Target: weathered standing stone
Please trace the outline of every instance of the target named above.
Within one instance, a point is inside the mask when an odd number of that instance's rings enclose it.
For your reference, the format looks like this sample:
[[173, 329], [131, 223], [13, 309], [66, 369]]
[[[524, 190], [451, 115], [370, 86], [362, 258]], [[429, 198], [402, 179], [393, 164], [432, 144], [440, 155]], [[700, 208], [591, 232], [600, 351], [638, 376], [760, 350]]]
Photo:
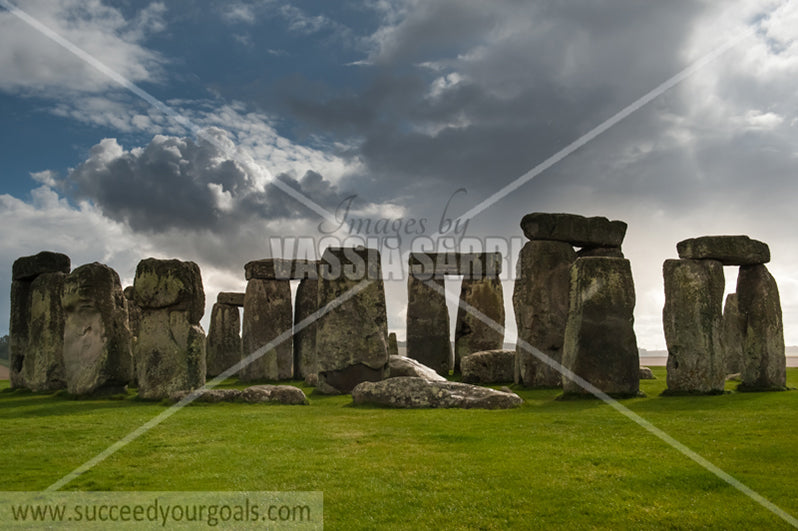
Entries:
[[477, 383], [482, 384], [508, 382], [512, 382], [514, 378], [514, 373], [516, 353], [514, 350], [490, 350], [470, 354], [462, 358], [461, 363], [462, 381], [466, 383]]
[[204, 309], [204, 294], [199, 267], [195, 263], [176, 260], [162, 260], [149, 258], [141, 261], [138, 265], [134, 282], [134, 296], [142, 311], [138, 338], [133, 349], [140, 397], [148, 399], [160, 399], [167, 398], [176, 391], [196, 389], [204, 385], [206, 370], [206, 341], [204, 332], [199, 325]]
[[625, 258], [621, 248], [617, 247], [596, 247], [590, 248], [586, 247], [579, 250], [576, 254], [576, 258], [591, 257], [602, 257]]
[[217, 296], [217, 303], [230, 305], [238, 307], [243, 307], [244, 305], [245, 293], [231, 292], [220, 292]]
[[428, 279], [436, 276], [451, 275], [461, 275], [468, 278], [499, 277], [502, 267], [502, 258], [501, 253], [495, 252], [471, 253], [463, 253], [450, 252], [446, 253], [411, 253], [409, 259], [409, 267], [410, 273], [420, 279]]
[[300, 259], [296, 260], [276, 258], [267, 259], [252, 261], [245, 264], [245, 277], [247, 281], [254, 279], [269, 280], [286, 280], [310, 278], [313, 279], [317, 278], [317, 261]]
[[[300, 330], [295, 331], [293, 338], [294, 378], [303, 379], [312, 374], [317, 374], [316, 351], [316, 322], [310, 322]], [[311, 316], [319, 309], [318, 300], [318, 280], [313, 277], [300, 280], [295, 297], [294, 320], [295, 326]]]
[[[563, 365], [605, 393], [623, 396], [636, 396], [639, 392], [639, 356], [633, 327], [635, 298], [634, 286], [629, 260], [616, 258], [589, 257], [576, 260], [571, 268], [569, 315], [566, 327], [563, 354]], [[563, 377], [563, 395], [590, 395], [587, 391], [571, 379]]]
[[[455, 371], [460, 371], [460, 361], [463, 357], [475, 352], [499, 349], [503, 348], [505, 315], [502, 284], [500, 278], [490, 277], [477, 278], [479, 279], [464, 278], [462, 282], [455, 332]], [[492, 322], [488, 324], [466, 309], [466, 304], [479, 311]], [[494, 327], [497, 323], [502, 328], [498, 330]]]
[[429, 381], [422, 378], [410, 377], [399, 377], [377, 382], [362, 382], [352, 390], [353, 404], [371, 404], [393, 408], [417, 409], [419, 408], [506, 409], [520, 406], [524, 401], [516, 394], [458, 382], [440, 381]]
[[133, 342], [138, 336], [141, 317], [141, 309], [135, 301], [133, 286], [129, 286], [124, 289], [124, 294], [127, 302], [128, 314], [128, 326]]
[[[290, 284], [290, 280], [268, 280], [253, 278], [247, 284], [244, 304], [242, 338], [244, 359], [273, 342], [278, 341], [261, 356], [249, 362], [240, 372], [240, 379], [244, 381], [267, 380], [272, 381], [290, 379], [293, 375], [293, 350], [291, 333], [293, 320]], [[278, 336], [288, 333], [282, 340], [278, 340]]]
[[10, 358], [10, 382], [12, 388], [28, 388], [23, 372], [25, 357], [29, 350], [30, 332], [32, 282], [40, 275], [47, 273], [69, 273], [70, 267], [70, 259], [66, 255], [44, 251], [36, 255], [23, 257], [16, 260], [12, 267], [12, 280], [10, 302], [9, 350]]
[[23, 385], [33, 391], [47, 391], [63, 389], [66, 385], [63, 355], [64, 333], [64, 318], [61, 300], [66, 275], [62, 272], [39, 274], [31, 284], [30, 293], [29, 334], [22, 366]]
[[118, 392], [123, 390], [132, 378], [132, 356], [127, 304], [118, 274], [108, 266], [96, 262], [78, 267], [66, 277], [61, 300], [65, 316], [63, 353], [67, 390], [74, 395], [84, 395], [99, 392]]
[[741, 266], [738, 278], [737, 287], [739, 310], [745, 321], [743, 360], [741, 374], [741, 383], [737, 388], [742, 391], [777, 390], [785, 389], [786, 381], [786, 362], [781, 303], [777, 283], [764, 265]]
[[727, 295], [723, 313], [723, 338], [725, 371], [726, 375], [738, 373], [742, 370], [743, 349], [745, 326], [745, 320], [740, 312], [738, 302], [738, 297], [736, 293], [731, 293]]
[[242, 357], [242, 346], [240, 332], [241, 322], [238, 306], [218, 302], [213, 305], [209, 329], [207, 337], [206, 358], [206, 377], [215, 377], [223, 373], [241, 361]]
[[387, 343], [387, 348], [389, 357], [392, 356], [399, 356], [398, 345], [396, 333], [392, 332], [388, 334]]
[[623, 241], [627, 227], [626, 223], [617, 220], [611, 221], [604, 217], [586, 217], [574, 214], [554, 213], [533, 213], [523, 216], [521, 223], [521, 227], [526, 237], [531, 240], [552, 240], [566, 242], [578, 247], [620, 247]]
[[524, 341], [557, 362], [561, 364], [566, 323], [568, 318], [570, 275], [570, 268], [577, 257], [570, 243], [551, 241], [530, 241], [525, 244], [519, 255], [513, 295], [513, 303], [518, 331], [518, 337], [522, 342], [516, 348], [515, 382], [528, 387], [560, 387], [562, 383], [561, 373], [537, 358], [523, 346]]
[[[449, 314], [443, 290], [444, 286], [444, 279], [443, 275], [437, 275], [425, 280], [419, 279], [411, 273], [408, 277], [408, 302], [406, 324], [407, 357], [417, 360], [424, 365], [430, 367], [440, 374], [445, 375], [449, 373], [452, 354]], [[436, 290], [430, 284], [438, 286], [441, 290]]]
[[445, 381], [446, 379], [431, 368], [426, 366], [411, 358], [395, 355], [389, 357], [389, 378], [402, 377], [420, 377], [430, 381]]
[[668, 351], [667, 370], [667, 394], [693, 393], [698, 394], [718, 394], [723, 392], [725, 379], [724, 354], [722, 339], [722, 308], [725, 283], [723, 269], [720, 262], [712, 260], [665, 260], [663, 267], [665, 294], [665, 305], [663, 309], [663, 326]]
[[[324, 253], [319, 270], [319, 302], [320, 308], [343, 296], [349, 297], [338, 306], [327, 313], [317, 322], [316, 344], [318, 368], [318, 391], [329, 394], [348, 393], [360, 382], [381, 380], [388, 376], [387, 334], [387, 319], [384, 286], [381, 273], [381, 262], [379, 253], [375, 249], [355, 248], [328, 248]], [[347, 294], [356, 287], [359, 291]]]
[[725, 265], [750, 265], [763, 264], [770, 261], [770, 253], [768, 245], [760, 241], [751, 239], [747, 236], [742, 235], [738, 236], [707, 236], [684, 240], [677, 244], [677, 251], [680, 258], [685, 259], [703, 259], [716, 260]]

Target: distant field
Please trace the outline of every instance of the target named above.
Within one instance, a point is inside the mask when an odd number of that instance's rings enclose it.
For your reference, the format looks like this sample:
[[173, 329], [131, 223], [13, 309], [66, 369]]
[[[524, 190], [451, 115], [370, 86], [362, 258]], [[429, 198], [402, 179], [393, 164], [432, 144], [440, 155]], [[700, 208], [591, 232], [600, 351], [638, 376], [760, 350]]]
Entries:
[[[68, 485], [66, 490], [321, 490], [324, 494], [326, 529], [780, 529], [789, 527], [781, 520], [609, 407], [597, 401], [556, 401], [557, 390], [518, 391], [527, 404], [513, 411], [391, 410], [351, 407], [351, 397], [311, 396], [311, 406], [265, 406], [229, 404], [189, 406]], [[659, 380], [640, 382], [648, 398], [624, 400], [625, 405], [788, 512], [798, 516], [798, 392], [749, 394], [737, 393], [708, 397], [659, 397], [665, 385], [663, 368], [653, 369]], [[129, 398], [110, 400], [73, 400], [62, 393], [52, 395], [10, 391], [3, 381], [0, 402], [3, 490], [42, 490], [168, 407]], [[798, 387], [798, 369], [788, 369], [788, 384]]]

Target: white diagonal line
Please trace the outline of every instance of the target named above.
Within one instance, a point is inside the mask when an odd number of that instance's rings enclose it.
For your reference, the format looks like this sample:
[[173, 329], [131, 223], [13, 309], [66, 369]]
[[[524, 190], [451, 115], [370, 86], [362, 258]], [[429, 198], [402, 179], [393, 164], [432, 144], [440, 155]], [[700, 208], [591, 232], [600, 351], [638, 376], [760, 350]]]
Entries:
[[[238, 153], [229, 151], [228, 147], [213, 136], [205, 132], [202, 127], [196, 124], [189, 118], [144, 90], [122, 75], [13, 4], [7, 0], [0, 0], [0, 5], [21, 20], [60, 46], [154, 107], [184, 128], [213, 145], [232, 159], [245, 165], [250, 163]], [[280, 180], [275, 178], [268, 169], [259, 165], [270, 179], [269, 183], [322, 217], [335, 226], [339, 222], [331, 212], [308, 197]], [[257, 164], [253, 158], [252, 162]]]
[[238, 363], [231, 367], [199, 389], [195, 390], [175, 404], [125, 436], [45, 489], [45, 491], [56, 491], [72, 481], [166, 420], [187, 405], [196, 400], [205, 389], [212, 389], [247, 366], [292, 337], [296, 333], [304, 329], [332, 310], [338, 307], [370, 285], [374, 281], [367, 279], [362, 281], [343, 294], [294, 325], [292, 330], [288, 329]]
[[[798, 528], [798, 519], [788, 513], [760, 494], [738, 480], [652, 423], [631, 410], [586, 380], [519, 337], [516, 342], [520, 347], [579, 386], [646, 430], [714, 475], [750, 498], [754, 501], [794, 527]], [[456, 301], [459, 306], [498, 333], [505, 335], [505, 327], [492, 319], [473, 306], [464, 301], [456, 294], [428, 280], [423, 280], [425, 284], [452, 302]]]

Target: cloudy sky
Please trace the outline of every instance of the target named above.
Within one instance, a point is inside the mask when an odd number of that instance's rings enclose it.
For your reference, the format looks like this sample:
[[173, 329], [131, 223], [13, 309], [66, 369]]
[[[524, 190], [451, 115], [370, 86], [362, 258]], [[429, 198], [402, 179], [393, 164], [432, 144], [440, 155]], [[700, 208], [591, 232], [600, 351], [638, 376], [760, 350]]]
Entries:
[[[787, 344], [798, 345], [798, 249], [794, 232], [798, 226], [798, 15], [793, 4], [773, 1], [701, 2], [520, 2], [513, 0], [383, 0], [160, 3], [92, 0], [1, 0], [0, 17], [0, 333], [7, 333], [11, 265], [16, 258], [46, 249], [68, 253], [74, 266], [93, 261], [108, 263], [130, 285], [138, 260], [150, 256], [195, 260], [201, 267], [210, 306], [219, 290], [244, 290], [243, 265], [248, 260], [288, 253], [270, 245], [273, 237], [347, 236], [334, 226], [348, 204], [350, 219], [390, 221], [418, 237], [437, 233], [441, 222], [479, 206], [479, 211], [459, 233], [482, 243], [506, 241], [507, 268], [512, 271], [522, 237], [519, 220], [531, 211], [568, 212], [625, 220], [629, 226], [623, 250], [631, 262], [637, 290], [636, 327], [640, 347], [664, 349], [660, 314], [664, 300], [661, 267], [681, 239], [708, 234], [747, 234], [770, 244], [773, 259], [769, 266], [781, 289]], [[488, 203], [483, 201], [654, 90], [657, 97], [516, 189]], [[407, 284], [402, 278], [387, 281], [389, 327], [403, 339]], [[509, 342], [515, 340], [510, 278], [504, 282]], [[726, 268], [728, 289], [733, 290], [737, 271]], [[685, 68], [711, 57], [685, 78]], [[408, 251], [414, 237], [403, 237], [401, 251]]]

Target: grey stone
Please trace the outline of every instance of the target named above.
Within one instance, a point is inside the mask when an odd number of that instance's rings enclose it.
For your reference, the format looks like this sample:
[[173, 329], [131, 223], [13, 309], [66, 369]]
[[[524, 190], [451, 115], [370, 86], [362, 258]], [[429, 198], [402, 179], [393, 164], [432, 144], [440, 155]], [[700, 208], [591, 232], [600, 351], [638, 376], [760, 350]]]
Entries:
[[621, 248], [617, 247], [600, 247], [588, 248], [586, 247], [579, 250], [576, 254], [576, 258], [591, 257], [602, 257], [625, 258]]
[[220, 292], [217, 296], [217, 303], [235, 306], [238, 307], [243, 307], [244, 303], [245, 293], [233, 292]]
[[129, 286], [124, 289], [124, 294], [127, 302], [128, 318], [128, 327], [130, 332], [131, 344], [131, 352], [135, 354], [132, 357], [132, 373], [130, 383], [131, 387], [138, 387], [136, 363], [135, 350], [135, 346], [139, 336], [142, 313], [141, 307], [136, 303], [134, 290], [133, 286]]
[[146, 399], [163, 399], [178, 391], [198, 389], [204, 385], [206, 372], [206, 337], [199, 323], [204, 311], [204, 294], [199, 267], [195, 263], [176, 260], [146, 259], [139, 263], [134, 282], [134, 299], [140, 304], [142, 313], [138, 337], [133, 348], [139, 396]]
[[[500, 349], [503, 347], [504, 336], [503, 329], [505, 322], [505, 313], [501, 280], [497, 278], [486, 277], [478, 279], [464, 278], [462, 282], [455, 331], [455, 372], [459, 371], [460, 360], [465, 356], [475, 352]], [[478, 311], [491, 322], [485, 322], [467, 309], [469, 306]], [[497, 331], [496, 324], [500, 327]]]
[[235, 402], [241, 400], [242, 395], [242, 391], [235, 389], [207, 389], [203, 388], [192, 391], [185, 390], [172, 393], [169, 398], [174, 402], [178, 402], [193, 394], [194, 396], [193, 401], [203, 403]]
[[118, 274], [111, 268], [101, 263], [92, 263], [78, 267], [65, 278], [64, 289], [61, 300], [65, 318], [63, 355], [67, 388], [68, 392], [75, 395], [86, 395], [101, 392], [118, 392], [123, 390], [132, 379], [133, 367], [127, 304]]
[[737, 289], [739, 309], [745, 320], [743, 360], [741, 374], [741, 383], [737, 388], [742, 391], [779, 390], [786, 389], [786, 362], [781, 303], [777, 283], [764, 265], [741, 266], [738, 278]]
[[522, 218], [521, 227], [526, 237], [531, 240], [550, 240], [566, 242], [578, 247], [621, 247], [628, 226], [622, 221], [611, 221], [604, 217], [585, 217], [580, 215], [560, 213], [529, 213]]
[[725, 265], [752, 265], [763, 264], [770, 261], [770, 254], [769, 247], [763, 242], [751, 239], [744, 235], [736, 236], [706, 236], [684, 240], [676, 244], [679, 257], [685, 259], [703, 259], [716, 260]]
[[[310, 374], [318, 373], [316, 349], [316, 322], [312, 321], [300, 330], [296, 330], [293, 337], [294, 373], [294, 378], [303, 379]], [[319, 310], [318, 297], [318, 280], [309, 278], [300, 280], [295, 296], [294, 321], [297, 325]]]
[[290, 379], [293, 375], [292, 312], [290, 280], [268, 280], [253, 278], [247, 283], [243, 316], [242, 341], [244, 359], [268, 345], [272, 346], [262, 356], [249, 362], [240, 372], [240, 380], [246, 381], [269, 380], [273, 381]]
[[[242, 358], [242, 345], [240, 333], [241, 323], [239, 306], [217, 302], [213, 305], [207, 338], [206, 355], [206, 376], [215, 377], [223, 373], [240, 362]], [[235, 372], [229, 376], [236, 376]]]
[[245, 277], [248, 281], [253, 279], [270, 280], [297, 280], [306, 278], [317, 279], [317, 262], [309, 260], [297, 260], [274, 258], [272, 259], [267, 259], [252, 261], [245, 264]]
[[[450, 361], [453, 355], [450, 337], [450, 327], [449, 314], [443, 290], [444, 286], [444, 277], [439, 275], [425, 280], [420, 280], [411, 273], [408, 277], [408, 300], [406, 326], [407, 356], [416, 360], [443, 375], [448, 375], [450, 368]], [[436, 285], [440, 290], [434, 289], [431, 285]]]
[[[574, 373], [605, 393], [622, 396], [635, 396], [639, 394], [639, 356], [633, 327], [635, 294], [630, 264], [628, 260], [615, 258], [591, 257], [576, 260], [571, 268], [569, 315], [566, 327], [563, 354], [563, 365]], [[588, 392], [571, 379], [563, 377], [563, 396], [589, 396]]]
[[745, 320], [743, 315], [739, 312], [738, 297], [736, 293], [731, 293], [727, 295], [723, 313], [723, 334], [725, 374], [730, 374], [739, 373], [742, 369], [743, 350], [745, 327]]
[[258, 385], [249, 387], [243, 390], [241, 397], [245, 402], [254, 403], [277, 403], [285, 405], [306, 405], [309, 403], [307, 398], [302, 390], [296, 387], [287, 385]]
[[[323, 307], [335, 300], [339, 300], [340, 305], [330, 310], [317, 321], [316, 344], [318, 371], [318, 391], [325, 394], [348, 393], [360, 382], [381, 380], [387, 377], [388, 369], [387, 338], [387, 320], [384, 285], [382, 280], [380, 255], [376, 250], [361, 248], [329, 248], [324, 252], [320, 267], [318, 306]], [[354, 288], [360, 290], [347, 295]], [[340, 302], [342, 296], [349, 298]]]
[[639, 379], [643, 380], [644, 379], [648, 380], [655, 379], [656, 379], [652, 371], [649, 367], [641, 366], [639, 369]]
[[399, 377], [377, 382], [362, 382], [352, 390], [353, 404], [370, 404], [393, 408], [416, 409], [422, 408], [505, 409], [518, 407], [524, 402], [518, 395], [483, 387], [456, 382], [440, 381], [431, 382], [422, 378], [410, 377]]
[[387, 343], [387, 347], [389, 358], [392, 356], [399, 356], [398, 345], [396, 333], [392, 332], [388, 335]]
[[561, 363], [565, 332], [568, 315], [571, 265], [577, 259], [571, 243], [539, 240], [527, 242], [520, 252], [516, 270], [517, 278], [514, 285], [513, 303], [520, 342], [516, 348], [515, 382], [528, 387], [562, 387], [561, 373], [535, 356], [524, 346], [524, 342], [534, 347], [557, 363]]
[[665, 305], [663, 311], [663, 325], [668, 352], [667, 369], [667, 394], [693, 393], [698, 394], [718, 394], [723, 392], [725, 379], [724, 354], [722, 339], [722, 309], [725, 284], [723, 268], [720, 262], [711, 260], [665, 260], [663, 267], [665, 294]]
[[461, 363], [462, 381], [466, 383], [475, 383], [486, 384], [493, 383], [512, 382], [514, 378], [514, 373], [516, 352], [513, 350], [487, 350], [489, 351], [476, 352], [468, 355], [462, 358]]
[[443, 275], [461, 275], [465, 278], [479, 278], [488, 277], [497, 278], [502, 272], [502, 256], [499, 252], [483, 253], [460, 253], [450, 252], [448, 253], [410, 253], [409, 264], [410, 273], [422, 279], [426, 279]]
[[69, 257], [63, 254], [47, 251], [43, 251], [35, 255], [19, 258], [12, 264], [12, 280], [32, 281], [41, 274], [58, 272], [66, 274], [70, 273], [71, 262]]
[[440, 375], [433, 369], [422, 364], [418, 361], [411, 358], [395, 355], [389, 357], [389, 378], [402, 377], [419, 377], [429, 381], [446, 381], [446, 378]]
[[28, 326], [28, 335], [21, 373], [23, 386], [33, 391], [49, 391], [63, 389], [66, 385], [63, 355], [64, 333], [64, 317], [61, 300], [66, 275], [61, 271], [38, 275], [30, 285], [30, 308]]

